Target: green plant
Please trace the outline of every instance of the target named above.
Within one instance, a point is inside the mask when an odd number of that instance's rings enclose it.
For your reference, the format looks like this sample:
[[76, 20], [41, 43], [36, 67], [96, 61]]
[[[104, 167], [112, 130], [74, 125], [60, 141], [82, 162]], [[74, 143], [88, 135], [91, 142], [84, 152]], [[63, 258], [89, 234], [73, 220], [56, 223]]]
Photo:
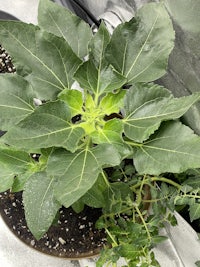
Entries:
[[[67, 10], [47, 0], [41, 0], [39, 7], [39, 26], [18, 22], [0, 21], [0, 34], [1, 42], [11, 56], [16, 67], [17, 74], [5, 74], [0, 76], [0, 128], [7, 132], [0, 140], [0, 161], [1, 177], [0, 190], [23, 191], [23, 199], [27, 223], [35, 238], [40, 239], [51, 225], [62, 204], [66, 207], [72, 206], [78, 213], [86, 205], [102, 209], [102, 214], [97, 223], [97, 227], [105, 229], [110, 245], [102, 253], [97, 266], [112, 262], [114, 267], [120, 255], [127, 260], [127, 266], [159, 266], [154, 257], [151, 248], [166, 237], [159, 236], [159, 230], [165, 222], [176, 223], [173, 213], [177, 205], [189, 205], [191, 221], [200, 217], [199, 191], [200, 187], [198, 172], [200, 165], [200, 138], [178, 119], [200, 98], [200, 92], [184, 97], [176, 98], [165, 88], [152, 82], [165, 74], [169, 55], [174, 45], [174, 32], [171, 20], [163, 4], [152, 3], [143, 6], [132, 20], [118, 26], [111, 36], [103, 23], [94, 35], [89, 26]], [[195, 173], [181, 174], [191, 169], [197, 169]], [[74, 81], [78, 82], [82, 90], [77, 90]], [[33, 153], [38, 155], [37, 161], [32, 158]], [[149, 215], [149, 204], [152, 211]]]

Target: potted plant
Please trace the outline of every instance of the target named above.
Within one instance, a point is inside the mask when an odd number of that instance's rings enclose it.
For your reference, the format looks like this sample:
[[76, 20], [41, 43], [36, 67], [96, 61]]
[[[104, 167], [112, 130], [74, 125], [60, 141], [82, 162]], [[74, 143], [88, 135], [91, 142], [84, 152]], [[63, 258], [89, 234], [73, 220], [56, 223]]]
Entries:
[[180, 117], [195, 103], [200, 99], [199, 93], [179, 98], [173, 97], [169, 90], [152, 82], [165, 74], [169, 55], [174, 45], [174, 32], [172, 23], [163, 3], [153, 3], [144, 5], [137, 13], [135, 18], [118, 26], [111, 37], [103, 23], [95, 34], [89, 26], [67, 10], [47, 0], [41, 0], [39, 7], [39, 26], [13, 21], [0, 21], [0, 34], [1, 42], [11, 56], [17, 72], [16, 74], [4, 74], [0, 76], [0, 129], [6, 132], [0, 139], [0, 162], [1, 176], [0, 191], [22, 191], [26, 220], [29, 228], [36, 239], [40, 239], [58, 218], [58, 212], [62, 206], [80, 212], [87, 206], [102, 210], [95, 227], [104, 230], [107, 236], [105, 246], [96, 265], [101, 267], [105, 263], [112, 263], [115, 267], [120, 256], [124, 258], [127, 266], [159, 266], [151, 248], [166, 238], [159, 235], [159, 231], [167, 221], [175, 226], [176, 222], [173, 212], [180, 205], [189, 205], [190, 219], [194, 220], [200, 217], [199, 191], [200, 139], [192, 130], [181, 122]]

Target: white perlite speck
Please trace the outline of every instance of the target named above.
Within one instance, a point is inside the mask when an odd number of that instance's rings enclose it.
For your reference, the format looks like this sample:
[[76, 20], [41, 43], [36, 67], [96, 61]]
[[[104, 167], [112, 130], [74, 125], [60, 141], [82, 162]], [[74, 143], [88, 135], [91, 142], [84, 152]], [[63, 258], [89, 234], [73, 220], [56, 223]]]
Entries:
[[59, 237], [58, 239], [61, 244], [64, 245], [66, 242], [63, 238]]

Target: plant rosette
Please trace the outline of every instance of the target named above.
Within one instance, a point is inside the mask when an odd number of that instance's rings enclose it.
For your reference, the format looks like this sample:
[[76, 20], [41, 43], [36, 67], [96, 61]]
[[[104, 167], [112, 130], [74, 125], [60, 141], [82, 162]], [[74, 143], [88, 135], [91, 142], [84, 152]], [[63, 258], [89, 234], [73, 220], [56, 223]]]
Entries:
[[[0, 140], [0, 162], [1, 176], [0, 191], [22, 192], [27, 225], [35, 238], [39, 241], [53, 223], [62, 205], [65, 209], [71, 207], [77, 212], [81, 212], [85, 206], [103, 210], [95, 226], [104, 230], [107, 235], [107, 243], [101, 253], [96, 265], [101, 266], [106, 263], [115, 266], [120, 257], [124, 257], [127, 266], [159, 266], [151, 249], [167, 237], [159, 236], [159, 231], [166, 222], [176, 225], [173, 212], [178, 205], [188, 205], [191, 222], [200, 217], [200, 205], [199, 201], [200, 179], [198, 168], [200, 167], [200, 138], [187, 126], [183, 124], [179, 118], [195, 103], [200, 100], [200, 93], [178, 98], [173, 97], [169, 90], [153, 82], [166, 73], [168, 57], [173, 48], [175, 36], [172, 23], [163, 3], [155, 3], [145, 4], [130, 21], [119, 25], [111, 36], [102, 22], [97, 32], [93, 33], [90, 27], [66, 9], [47, 0], [41, 0], [39, 5], [38, 26], [14, 21], [0, 21], [0, 41], [11, 57], [16, 68], [16, 74], [4, 74], [0, 76], [0, 129], [6, 132]], [[31, 157], [35, 152], [38, 156], [37, 161]], [[75, 82], [79, 84], [81, 91], [76, 89]], [[147, 211], [151, 204], [151, 214]]]

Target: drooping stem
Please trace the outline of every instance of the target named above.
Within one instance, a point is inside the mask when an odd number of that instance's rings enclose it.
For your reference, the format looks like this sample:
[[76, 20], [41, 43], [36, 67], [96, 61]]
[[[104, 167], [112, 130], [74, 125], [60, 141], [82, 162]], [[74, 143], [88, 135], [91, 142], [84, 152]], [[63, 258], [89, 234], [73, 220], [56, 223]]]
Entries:
[[181, 185], [175, 182], [170, 179], [163, 177], [153, 177], [149, 179], [151, 180], [149, 181], [155, 182], [153, 181], [158, 181], [167, 183], [172, 185], [178, 189], [180, 190], [181, 189]]
[[170, 184], [177, 188], [179, 190], [181, 189], [181, 185], [170, 179], [163, 177], [146, 177], [148, 178], [144, 179], [131, 187], [131, 188], [133, 191], [138, 188], [140, 187], [141, 189], [141, 185], [148, 184], [152, 182], [164, 182], [168, 184]]

